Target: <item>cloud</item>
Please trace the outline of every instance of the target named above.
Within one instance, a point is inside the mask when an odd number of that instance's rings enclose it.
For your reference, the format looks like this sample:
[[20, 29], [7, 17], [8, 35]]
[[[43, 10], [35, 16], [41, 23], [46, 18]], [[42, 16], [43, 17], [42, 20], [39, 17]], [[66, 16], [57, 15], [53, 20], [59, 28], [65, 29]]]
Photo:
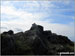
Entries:
[[[53, 11], [56, 9], [52, 10], [49, 8], [57, 7], [55, 5], [50, 2], [26, 2], [26, 4], [24, 3], [25, 4], [20, 4], [25, 8], [21, 8], [21, 7], [17, 9], [17, 8], [19, 6], [20, 6], [21, 5], [17, 4], [18, 5], [17, 7], [15, 7], [16, 5], [16, 4], [14, 1], [13, 3], [9, 2], [4, 2], [1, 6], [1, 32], [10, 30], [11, 29], [15, 31], [15, 33], [22, 31], [25, 31], [30, 29], [31, 25], [35, 22], [36, 24], [40, 24], [40, 25], [44, 26], [44, 30], [50, 30], [55, 33], [67, 36], [72, 40], [74, 39], [74, 29], [73, 22], [69, 22], [69, 24], [65, 24], [57, 23], [52, 23], [54, 20], [54, 22], [58, 19], [57, 18], [58, 14], [60, 18], [63, 17], [61, 18], [66, 18], [64, 17], [68, 18], [68, 14], [67, 16], [65, 15], [63, 16], [60, 12], [62, 12], [62, 10], [59, 11], [59, 9], [56, 10], [57, 12]], [[25, 9], [31, 10], [35, 10], [36, 12], [37, 8], [39, 11], [34, 13], [34, 12], [30, 12]], [[56, 18], [56, 19], [50, 17], [53, 16]], [[63, 21], [66, 22], [69, 20], [67, 18], [67, 21]], [[29, 6], [31, 8], [26, 8]], [[13, 4], [15, 3], [15, 5], [12, 5]], [[64, 9], [63, 11], [65, 11]], [[57, 13], [58, 11], [59, 13]], [[41, 10], [43, 11], [40, 11]], [[45, 10], [47, 11], [44, 11]], [[47, 18], [48, 17], [50, 18]]]
[[[5, 5], [3, 6], [2, 4], [1, 9], [1, 19], [4, 19], [6, 21], [1, 20], [1, 26], [4, 27], [3, 26], [8, 28], [5, 30], [11, 30], [9, 29], [15, 30], [16, 28], [19, 29], [25, 30], [29, 29], [29, 26], [33, 23], [40, 20], [45, 17], [47, 17], [45, 15], [47, 14], [39, 13], [32, 13], [21, 10], [18, 9], [18, 10], [14, 7], [9, 5]], [[5, 11], [5, 9], [6, 9], [6, 10]], [[5, 29], [3, 29], [3, 30], [4, 30]], [[2, 30], [2, 32], [3, 32], [3, 31]]]
[[[1, 6], [1, 14], [11, 15], [8, 17], [12, 16], [11, 17], [18, 17], [25, 20], [31, 19], [30, 20], [34, 19], [38, 19], [46, 16], [44, 16], [45, 14], [43, 16], [43, 13], [38, 13], [34, 14], [36, 13], [31, 13], [21, 10], [18, 9], [18, 10], [12, 6], [13, 7], [9, 6]], [[5, 9], [6, 9], [6, 10], [5, 11]], [[10, 18], [10, 19], [11, 19], [12, 18]]]

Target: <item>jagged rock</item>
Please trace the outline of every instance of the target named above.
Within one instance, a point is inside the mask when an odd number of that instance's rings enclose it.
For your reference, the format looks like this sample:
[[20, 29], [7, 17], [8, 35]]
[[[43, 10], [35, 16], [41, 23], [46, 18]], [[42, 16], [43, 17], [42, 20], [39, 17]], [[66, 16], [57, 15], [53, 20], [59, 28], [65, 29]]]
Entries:
[[2, 49], [1, 47], [1, 53], [7, 55], [5, 54], [9, 54], [12, 55], [10, 54], [24, 55], [47, 55], [54, 54], [58, 54], [58, 52], [69, 51], [74, 51], [74, 44], [70, 39], [69, 41], [68, 37], [60, 35], [55, 34], [57, 33], [52, 33], [52, 32], [48, 30], [46, 31], [43, 30], [43, 26], [39, 25], [38, 25], [34, 23], [30, 29], [31, 30], [24, 31], [26, 32], [21, 32], [14, 34], [15, 33], [11, 30], [7, 32], [3, 32], [1, 35], [1, 45]]
[[31, 25], [33, 26], [29, 29], [32, 30], [36, 30], [43, 31], [43, 27], [39, 25], [36, 25], [35, 23]]

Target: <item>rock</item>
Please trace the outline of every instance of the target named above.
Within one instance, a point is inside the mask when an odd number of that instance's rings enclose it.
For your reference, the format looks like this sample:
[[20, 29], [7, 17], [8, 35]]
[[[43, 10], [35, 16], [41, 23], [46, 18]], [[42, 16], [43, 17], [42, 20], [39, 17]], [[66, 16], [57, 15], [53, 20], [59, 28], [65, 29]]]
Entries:
[[1, 54], [4, 55], [8, 55], [6, 54], [13, 55], [11, 54], [18, 55], [55, 55], [59, 53], [57, 52], [63, 52], [64, 51], [69, 52], [67, 51], [71, 52], [72, 51], [73, 53], [74, 49], [74, 44], [70, 39], [69, 40], [67, 36], [58, 35], [55, 33], [53, 33], [49, 30], [44, 31], [43, 26], [39, 25], [38, 25], [34, 23], [34, 25], [33, 23], [30, 29], [31, 30], [24, 31], [26, 32], [21, 32], [14, 34], [15, 33], [11, 30], [10, 30], [7, 32], [3, 32], [1, 35]]
[[1, 53], [2, 55], [5, 54], [3, 55], [8, 54], [14, 54], [15, 48], [14, 39], [12, 38], [15, 38], [8, 33], [9, 32], [3, 32], [5, 33], [1, 34]]
[[33, 26], [29, 29], [31, 30], [34, 30], [43, 31], [43, 27], [39, 25], [36, 25], [35, 23], [31, 25]]
[[15, 33], [11, 30], [9, 30], [8, 33], [9, 34], [11, 35]]

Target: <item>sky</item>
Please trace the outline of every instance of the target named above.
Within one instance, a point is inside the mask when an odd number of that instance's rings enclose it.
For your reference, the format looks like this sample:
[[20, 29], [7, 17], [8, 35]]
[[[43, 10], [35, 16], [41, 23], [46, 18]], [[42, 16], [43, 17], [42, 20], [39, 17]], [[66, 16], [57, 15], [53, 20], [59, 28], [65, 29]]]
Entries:
[[24, 33], [27, 29], [28, 31], [34, 22], [35, 23], [43, 26], [44, 28], [44, 30], [50, 30], [54, 33], [58, 33], [56, 34], [61, 35], [68, 36], [69, 39], [73, 41], [75, 41], [74, 38], [75, 40], [74, 31], [74, 27], [75, 29], [74, 22], [75, 19], [74, 14], [75, 13], [74, 6], [74, 0], [65, 0], [67, 1], [63, 0], [57, 1], [53, 0], [53, 1], [51, 0], [49, 1], [1, 1], [1, 7], [0, 5], [1, 9], [1, 19], [0, 17], [1, 21], [0, 19], [1, 23], [1, 28], [0, 26], [1, 32], [2, 32], [10, 30], [13, 30], [15, 33], [23, 31]]

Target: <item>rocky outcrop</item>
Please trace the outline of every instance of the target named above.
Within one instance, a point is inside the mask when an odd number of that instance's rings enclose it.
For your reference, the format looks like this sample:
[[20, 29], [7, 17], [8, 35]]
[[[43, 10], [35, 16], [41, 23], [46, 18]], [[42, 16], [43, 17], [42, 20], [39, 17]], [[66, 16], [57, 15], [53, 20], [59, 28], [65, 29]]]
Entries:
[[15, 39], [14, 38], [13, 31], [9, 30], [11, 31], [5, 32], [4, 31], [1, 35], [1, 53], [4, 54], [13, 54], [13, 52], [15, 51], [15, 47], [14, 43], [15, 45], [14, 41]]
[[67, 36], [57, 35], [56, 33], [52, 33], [52, 32], [48, 30], [46, 31], [44, 31], [43, 26], [37, 25], [35, 23], [31, 25], [33, 26], [28, 30], [24, 32], [21, 32], [14, 34], [15, 33], [11, 30], [10, 30], [7, 32], [3, 32], [1, 35], [1, 54], [3, 55], [8, 54], [13, 55], [11, 54], [16, 55], [14, 54], [21, 55], [45, 55], [58, 54], [58, 52], [69, 52], [67, 51], [73, 52], [74, 50], [74, 44], [70, 39], [69, 40]]

